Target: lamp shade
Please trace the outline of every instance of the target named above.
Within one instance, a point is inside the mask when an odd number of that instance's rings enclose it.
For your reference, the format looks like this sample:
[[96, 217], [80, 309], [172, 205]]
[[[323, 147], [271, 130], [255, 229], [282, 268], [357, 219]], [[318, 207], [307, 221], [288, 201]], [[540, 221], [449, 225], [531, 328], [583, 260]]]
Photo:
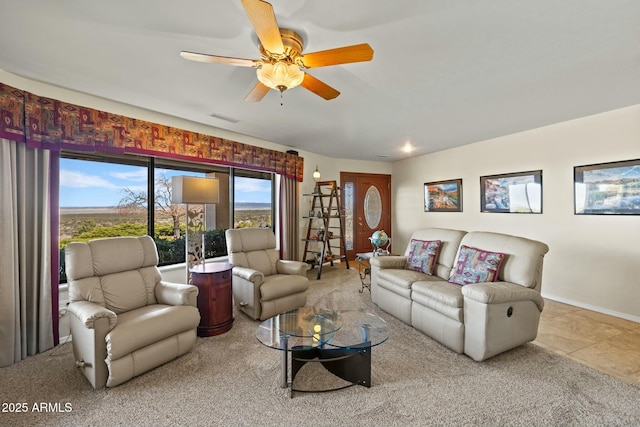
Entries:
[[172, 179], [172, 203], [195, 204], [210, 204], [219, 203], [219, 180], [214, 178], [209, 178], [186, 176], [174, 176]]
[[294, 64], [287, 63], [279, 61], [273, 64], [269, 63], [264, 64], [259, 68], [257, 70], [257, 77], [260, 82], [270, 88], [282, 91], [293, 88], [301, 84], [304, 79], [305, 74], [299, 67]]

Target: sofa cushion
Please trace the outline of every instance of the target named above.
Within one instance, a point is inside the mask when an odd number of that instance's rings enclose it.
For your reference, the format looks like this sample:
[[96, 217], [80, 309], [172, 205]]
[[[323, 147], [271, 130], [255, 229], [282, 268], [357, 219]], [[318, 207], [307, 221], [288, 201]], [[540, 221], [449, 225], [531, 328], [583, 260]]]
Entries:
[[398, 269], [380, 269], [377, 274], [378, 276], [378, 284], [384, 287], [386, 282], [387, 283], [403, 288], [410, 289], [412, 284], [417, 281], [426, 280], [433, 280], [437, 279], [437, 276], [429, 276], [421, 272], [412, 270]]
[[463, 307], [463, 303], [464, 299], [462, 294], [461, 287], [443, 280], [437, 281], [419, 281], [414, 283], [412, 287], [412, 299], [426, 305], [428, 304], [423, 303], [425, 297], [438, 303], [453, 307], [459, 308]]
[[461, 285], [471, 284], [475, 283], [492, 282], [496, 280], [501, 266], [505, 257], [505, 253], [495, 252], [461, 245], [455, 267], [452, 271], [449, 282]]
[[464, 287], [442, 280], [437, 281], [420, 281], [413, 284], [412, 289], [411, 298], [413, 302], [413, 306], [417, 311], [422, 306], [453, 320], [456, 322], [463, 322], [463, 314], [464, 298], [461, 291]]
[[499, 276], [496, 280], [510, 282], [540, 291], [543, 262], [544, 255], [549, 251], [549, 247], [541, 242], [511, 235], [489, 232], [476, 232], [469, 232], [462, 240], [461, 245], [482, 248], [486, 250], [496, 251], [507, 254], [500, 271]]
[[411, 270], [420, 271], [429, 275], [433, 275], [434, 269], [442, 241], [438, 240], [425, 241], [423, 240], [412, 239], [409, 245], [410, 247], [406, 268]]

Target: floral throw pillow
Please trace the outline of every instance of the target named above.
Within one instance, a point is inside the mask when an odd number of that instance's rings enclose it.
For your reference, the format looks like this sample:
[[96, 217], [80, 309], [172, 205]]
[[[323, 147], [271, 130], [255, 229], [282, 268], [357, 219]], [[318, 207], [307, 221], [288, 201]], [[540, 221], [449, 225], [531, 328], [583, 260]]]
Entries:
[[493, 252], [462, 245], [460, 249], [459, 255], [449, 280], [449, 282], [461, 285], [488, 282], [492, 282], [496, 280], [501, 266], [505, 257], [505, 253]]
[[440, 247], [442, 242], [440, 240], [426, 241], [412, 239], [410, 243], [410, 248], [406, 268], [411, 270], [420, 271], [429, 275], [433, 275], [434, 270]]

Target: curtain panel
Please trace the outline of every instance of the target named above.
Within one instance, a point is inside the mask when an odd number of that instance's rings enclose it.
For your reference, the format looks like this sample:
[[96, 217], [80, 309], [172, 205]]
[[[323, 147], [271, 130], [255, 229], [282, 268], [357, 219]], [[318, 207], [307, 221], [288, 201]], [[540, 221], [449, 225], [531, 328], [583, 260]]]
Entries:
[[0, 366], [7, 366], [25, 358], [53, 347], [54, 339], [52, 312], [51, 271], [51, 239], [49, 197], [50, 153], [45, 150], [33, 149], [24, 144], [0, 138], [0, 243]]
[[240, 167], [276, 173], [301, 182], [303, 178], [304, 159], [294, 154], [264, 148], [123, 116], [40, 96], [0, 83], [0, 137], [27, 143], [30, 147], [54, 150], [67, 149], [84, 151], [140, 154]]
[[298, 260], [299, 256], [298, 221], [298, 197], [299, 185], [296, 180], [281, 176], [279, 188], [279, 220], [280, 258], [290, 260]]

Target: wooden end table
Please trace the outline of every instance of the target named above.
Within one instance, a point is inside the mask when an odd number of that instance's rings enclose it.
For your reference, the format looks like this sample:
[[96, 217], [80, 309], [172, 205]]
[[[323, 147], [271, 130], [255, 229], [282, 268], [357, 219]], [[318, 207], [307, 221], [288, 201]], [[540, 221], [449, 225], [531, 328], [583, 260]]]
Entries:
[[198, 287], [199, 291], [197, 300], [197, 304], [201, 317], [200, 323], [197, 329], [197, 335], [203, 337], [218, 335], [229, 331], [232, 327], [234, 319], [233, 314], [232, 291], [232, 271], [233, 265], [225, 262], [221, 262], [194, 266], [190, 269], [192, 280], [192, 284]]

